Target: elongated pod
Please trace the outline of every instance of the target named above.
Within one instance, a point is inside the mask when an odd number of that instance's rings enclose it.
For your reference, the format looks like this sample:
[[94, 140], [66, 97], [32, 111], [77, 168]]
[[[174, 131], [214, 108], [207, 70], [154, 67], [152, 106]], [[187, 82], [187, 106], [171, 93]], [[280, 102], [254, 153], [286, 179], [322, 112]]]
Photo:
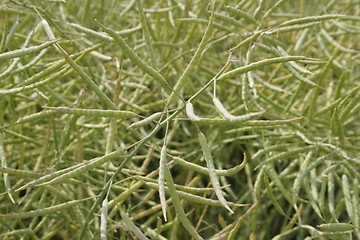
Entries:
[[252, 118], [253, 117], [262, 114], [262, 112], [259, 112], [251, 113], [239, 116], [235, 116], [229, 113], [224, 107], [218, 98], [214, 97], [213, 100], [213, 102], [215, 106], [222, 116], [227, 120], [231, 122], [242, 122]]
[[107, 229], [107, 225], [108, 207], [108, 201], [107, 197], [103, 200], [102, 204], [101, 215], [101, 219], [100, 232], [101, 240], [107, 240], [106, 233]]
[[188, 219], [181, 204], [181, 202], [178, 194], [175, 187], [170, 171], [166, 165], [165, 167], [165, 177], [168, 187], [169, 193], [173, 201], [173, 204], [175, 208], [177, 215], [179, 218], [184, 227], [194, 239], [200, 240], [204, 240], [203, 239], [194, 228]]
[[200, 119], [199, 117], [195, 115], [192, 103], [191, 102], [187, 102], [186, 105], [186, 110], [187, 116], [188, 116], [190, 120], [195, 121], [199, 121]]
[[167, 152], [166, 145], [163, 145], [161, 152], [160, 158], [159, 175], [158, 183], [159, 185], [159, 193], [160, 201], [163, 213], [164, 219], [166, 222], [167, 220], [166, 213], [167, 203], [166, 205], [165, 188], [165, 171], [167, 159]]
[[159, 117], [163, 114], [162, 112], [159, 112], [155, 113], [144, 119], [137, 122], [132, 123], [128, 128], [137, 128], [142, 127], [146, 125], [151, 123], [153, 121]]
[[43, 108], [57, 111], [59, 113], [63, 113], [76, 115], [87, 116], [107, 117], [122, 118], [129, 118], [137, 116], [138, 115], [130, 111], [114, 110], [110, 110], [90, 109], [73, 108], [63, 107], [43, 107]]
[[[179, 157], [173, 157], [173, 160], [178, 164], [185, 167], [185, 168], [190, 169], [203, 174], [209, 174], [209, 169], [198, 165], [191, 162], [189, 162]], [[226, 170], [224, 169], [220, 170], [216, 170], [216, 174], [219, 176], [231, 176], [238, 173], [238, 172], [244, 168], [247, 161], [246, 159], [246, 155], [244, 153], [244, 159], [242, 163], [232, 168]]]
[[321, 231], [328, 232], [340, 232], [353, 231], [355, 226], [349, 223], [325, 223], [327, 224], [322, 224], [318, 225], [318, 227]]
[[46, 48], [60, 40], [54, 40], [41, 44], [41, 45], [25, 48], [15, 50], [7, 52], [0, 54], [0, 60], [2, 61], [13, 58], [20, 57], [38, 52]]
[[7, 218], [15, 218], [19, 219], [26, 218], [32, 218], [38, 216], [44, 215], [60, 211], [65, 211], [63, 210], [74, 206], [80, 203], [80, 202], [92, 199], [92, 197], [88, 197], [90, 198], [80, 199], [82, 200], [76, 200], [70, 201], [56, 205], [50, 207], [34, 210], [26, 212], [21, 212], [4, 214], [0, 214], [0, 217]]
[[127, 214], [125, 213], [120, 209], [120, 213], [121, 217], [125, 224], [137, 238], [137, 239], [144, 240], [148, 240], [148, 239], [141, 231], [133, 222]]
[[205, 137], [203, 133], [199, 132], [198, 136], [202, 151], [203, 151], [209, 172], [209, 176], [213, 186], [215, 190], [215, 192], [221, 204], [228, 210], [232, 213], [234, 213], [230, 208], [228, 205], [226, 200], [223, 195], [222, 190], [221, 190], [219, 181], [215, 168], [211, 154], [210, 149], [208, 145]]
[[146, 73], [150, 76], [161, 86], [165, 86], [173, 92], [181, 99], [182, 99], [180, 95], [173, 89], [165, 79], [159, 72], [149, 65], [137, 55], [134, 51], [121, 36], [111, 29], [106, 27], [96, 20], [95, 20], [104, 30], [109, 36], [113, 38], [115, 42], [119, 45], [124, 53], [129, 59]]

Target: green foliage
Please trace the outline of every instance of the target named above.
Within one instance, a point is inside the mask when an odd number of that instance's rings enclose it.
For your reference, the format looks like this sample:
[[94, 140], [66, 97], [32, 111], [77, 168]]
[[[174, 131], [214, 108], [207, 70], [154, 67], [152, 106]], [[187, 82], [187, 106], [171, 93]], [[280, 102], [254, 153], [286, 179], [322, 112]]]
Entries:
[[151, 1], [5, 0], [0, 6], [0, 239], [7, 239], [251, 239], [360, 239], [359, 187], [360, 169], [360, 57], [360, 7], [355, 0], [332, 1], [318, 0], [287, 1], [281, 0], [255, 1]]

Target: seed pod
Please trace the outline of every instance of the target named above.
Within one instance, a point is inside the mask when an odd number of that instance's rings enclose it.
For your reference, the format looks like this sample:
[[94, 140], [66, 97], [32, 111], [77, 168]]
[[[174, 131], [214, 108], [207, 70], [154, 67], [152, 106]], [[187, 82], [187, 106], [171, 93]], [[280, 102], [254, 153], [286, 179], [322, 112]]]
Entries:
[[195, 121], [199, 121], [200, 119], [199, 117], [195, 115], [192, 103], [191, 102], [187, 102], [186, 105], [186, 110], [187, 116], [188, 116], [190, 120]]
[[164, 219], [166, 222], [167, 220], [166, 213], [167, 203], [166, 205], [165, 188], [165, 171], [167, 160], [167, 152], [166, 145], [163, 145], [161, 152], [160, 158], [159, 175], [158, 183], [159, 187], [159, 193], [160, 201], [163, 213]]
[[100, 232], [101, 240], [105, 240], [107, 239], [106, 234], [107, 229], [107, 225], [108, 207], [108, 201], [107, 197], [103, 200], [102, 204], [101, 219]]
[[89, 109], [72, 108], [64, 107], [43, 107], [46, 109], [54, 110], [58, 112], [59, 113], [64, 113], [76, 115], [87, 116], [105, 117], [114, 118], [129, 118], [137, 116], [138, 115], [130, 111], [113, 110], [109, 110]]
[[222, 190], [221, 190], [219, 181], [215, 168], [211, 154], [210, 149], [208, 145], [205, 137], [203, 133], [199, 132], [198, 136], [201, 148], [204, 154], [205, 159], [207, 163], [207, 166], [209, 170], [209, 176], [216, 193], [217, 197], [224, 207], [232, 213], [234, 213], [229, 207], [223, 195]]
[[324, 224], [318, 225], [318, 227], [321, 231], [330, 232], [339, 232], [352, 231], [354, 230], [354, 226], [352, 224], [346, 223], [328, 223]]
[[0, 214], [0, 217], [9, 218], [15, 218], [19, 219], [26, 218], [31, 218], [42, 215], [55, 212], [62, 211], [65, 209], [69, 208], [83, 201], [85, 201], [93, 198], [91, 196], [90, 198], [86, 198], [81, 200], [75, 200], [60, 204], [56, 205], [46, 208], [35, 210], [30, 211], [26, 212], [13, 213], [5, 214]]
[[30, 47], [11, 51], [0, 54], [0, 61], [4, 61], [4, 60], [13, 58], [20, 57], [34, 53], [40, 51], [45, 48], [46, 48], [60, 40], [52, 40], [54, 41], [50, 41], [37, 46]]
[[128, 128], [139, 128], [149, 124], [153, 121], [159, 117], [163, 114], [162, 112], [159, 112], [155, 113], [144, 119], [137, 122], [132, 123]]
[[213, 100], [213, 102], [215, 106], [222, 116], [227, 120], [231, 122], [242, 122], [252, 118], [252, 117], [257, 116], [262, 114], [262, 112], [258, 112], [246, 114], [241, 116], [235, 116], [229, 113], [224, 107], [218, 98], [214, 97]]

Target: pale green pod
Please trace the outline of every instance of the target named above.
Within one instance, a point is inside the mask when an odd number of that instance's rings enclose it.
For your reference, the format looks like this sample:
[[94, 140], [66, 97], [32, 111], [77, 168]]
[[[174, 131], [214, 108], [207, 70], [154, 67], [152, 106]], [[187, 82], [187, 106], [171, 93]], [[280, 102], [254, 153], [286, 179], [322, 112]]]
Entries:
[[[54, 72], [58, 71], [65, 63], [66, 65], [66, 60], [64, 59], [60, 60], [59, 60], [49, 66], [48, 66], [42, 71], [38, 73], [37, 73], [29, 78], [18, 84], [18, 86], [30, 85], [31, 84], [38, 81]], [[81, 52], [79, 53], [73, 54], [69, 57], [76, 58], [81, 57], [82, 55], [94, 50], [100, 47], [103, 44], [97, 44], [93, 46], [89, 48], [88, 48]]]
[[328, 175], [329, 174], [333, 172], [333, 171], [339, 167], [338, 165], [332, 165], [330, 166], [323, 171], [321, 175], [323, 176], [321, 177], [327, 177]]
[[158, 112], [156, 113], [155, 113], [144, 119], [137, 122], [132, 123], [128, 128], [139, 128], [149, 124], [158, 118], [163, 114], [162, 112]]
[[[0, 79], [4, 78], [10, 75], [12, 76], [17, 73], [24, 71], [32, 67], [42, 59], [47, 52], [48, 50], [48, 48], [44, 48], [46, 49], [41, 50], [39, 54], [31, 61], [25, 65], [20, 67], [18, 65], [18, 61], [20, 61], [20, 58], [16, 58], [8, 69], [0, 74]], [[18, 66], [17, 67], [17, 68], [14, 67]]]
[[335, 107], [339, 106], [340, 103], [345, 100], [349, 98], [349, 95], [345, 96], [344, 98], [340, 98], [334, 101], [325, 107], [318, 111], [314, 114], [314, 117], [318, 116], [327, 112], [334, 109]]
[[202, 240], [203, 239], [194, 228], [186, 216], [186, 215], [183, 208], [182, 208], [180, 199], [178, 194], [176, 191], [175, 187], [170, 171], [166, 165], [165, 170], [165, 178], [168, 185], [169, 192], [171, 197], [173, 201], [174, 206], [176, 210], [177, 215], [185, 228], [190, 234], [193, 237], [198, 240]]
[[229, 50], [232, 52], [234, 52], [234, 51], [242, 46], [247, 43], [254, 39], [258, 36], [264, 33], [267, 30], [263, 30], [255, 32], [248, 37], [242, 41], [237, 45]]
[[348, 103], [340, 114], [339, 119], [342, 121], [344, 121], [348, 116], [351, 112], [351, 110], [353, 110], [358, 102], [360, 101], [360, 90], [351, 101]]
[[40, 184], [47, 181], [51, 180], [59, 176], [68, 172], [84, 165], [84, 163], [80, 163], [80, 164], [75, 165], [49, 174], [41, 176], [41, 177], [30, 182], [15, 190], [17, 192], [26, 189], [35, 185]]
[[335, 20], [330, 20], [330, 22], [340, 29], [343, 30], [348, 33], [355, 34], [360, 34], [360, 29], [348, 24], [346, 24], [343, 22], [339, 22]]
[[[179, 190], [175, 190], [180, 198], [190, 202], [217, 207], [221, 207], [223, 206], [221, 202], [217, 200], [207, 198], [196, 195], [194, 194], [199, 193], [209, 192], [210, 189], [211, 193], [214, 189], [213, 188], [209, 189], [200, 189], [193, 191], [193, 189], [189, 189], [188, 187], [179, 186], [178, 184], [177, 186], [173, 185]], [[158, 184], [143, 178], [139, 176], [135, 177], [143, 181], [147, 181], [145, 184], [149, 187], [155, 189], [159, 189], [159, 188]], [[228, 202], [228, 205], [232, 207], [240, 207], [247, 206], [247, 204], [239, 204], [231, 202]], [[165, 186], [165, 192], [169, 192], [169, 188]], [[189, 192], [181, 191], [181, 190], [186, 190]], [[190, 193], [190, 191], [195, 192], [197, 193]]]
[[211, 124], [216, 125], [230, 125], [249, 126], [273, 126], [291, 123], [291, 122], [296, 121], [302, 119], [302, 116], [298, 118], [289, 119], [283, 120], [251, 120], [243, 122], [237, 123], [239, 122], [230, 122], [225, 119], [215, 118], [198, 118], [197, 120], [193, 120], [200, 124], [209, 125]]
[[266, 172], [277, 187], [280, 191], [281, 192], [283, 197], [291, 204], [293, 203], [291, 195], [289, 189], [285, 188], [279, 176], [276, 171], [273, 163], [271, 163], [267, 165], [265, 170]]
[[298, 175], [295, 180], [293, 186], [293, 190], [292, 197], [294, 202], [295, 202], [298, 196], [298, 194], [300, 190], [301, 183], [303, 180], [309, 173], [312, 169], [316, 167], [325, 160], [326, 156], [320, 157], [311, 163], [309, 164], [313, 152], [311, 151], [310, 151], [307, 156], [301, 167], [300, 172], [299, 170]]
[[59, 76], [62, 76], [63, 77], [73, 72], [73, 69], [69, 69], [72, 67], [68, 66], [67, 66], [55, 74], [48, 78], [38, 82], [28, 85], [21, 87], [13, 88], [6, 90], [0, 90], [0, 96], [3, 95], [11, 95], [19, 93], [25, 91], [40, 87], [54, 80], [59, 78]]
[[303, 147], [290, 150], [287, 151], [276, 155], [269, 158], [265, 161], [264, 161], [258, 165], [255, 169], [256, 169], [265, 164], [273, 163], [274, 161], [285, 158], [289, 156], [304, 152], [311, 150], [317, 147], [317, 146], [310, 145], [310, 146]]
[[44, 28], [45, 32], [48, 37], [50, 41], [52, 41], [56, 39], [55, 36], [48, 23], [43, 17], [41, 22]]
[[137, 227], [126, 213], [125, 213], [120, 209], [119, 209], [121, 217], [124, 222], [131, 232], [140, 240], [149, 240]]
[[80, 25], [74, 23], [70, 23], [70, 27], [71, 26], [77, 30], [78, 30], [91, 36], [93, 36], [97, 38], [99, 38], [106, 41], [115, 41], [109, 35], [103, 32], [98, 32], [93, 30]]
[[311, 190], [311, 186], [308, 184], [304, 184], [303, 187], [306, 193], [306, 197], [307, 195], [309, 205], [311, 206], [313, 210], [317, 215], [320, 219], [324, 219], [322, 212], [319, 207], [319, 206], [317, 202], [318, 199], [315, 199], [313, 195]]
[[328, 15], [314, 16], [304, 17], [302, 18], [294, 19], [287, 21], [284, 22], [279, 25], [280, 26], [286, 26], [290, 25], [307, 23], [319, 21], [323, 21], [332, 19], [341, 18], [345, 17], [347, 15], [333, 14], [326, 14]]
[[186, 105], [186, 111], [188, 118], [192, 121], [199, 121], [200, 119], [199, 117], [195, 115], [193, 106], [191, 102], [187, 102]]
[[[17, 30], [20, 24], [19, 25], [19, 20], [17, 17], [16, 21], [11, 28], [7, 36], [6, 37], [5, 46], [9, 46], [7, 45], [13, 40], [13, 36], [14, 37]], [[30, 34], [30, 39], [32, 36], [32, 34]], [[4, 35], [3, 37], [5, 37]]]
[[354, 186], [352, 194], [352, 198], [353, 212], [353, 223], [357, 230], [359, 229], [360, 222], [359, 217], [360, 219], [359, 206], [359, 183], [358, 178], [355, 178], [353, 185]]
[[327, 224], [322, 224], [318, 225], [318, 227], [321, 231], [328, 232], [338, 232], [353, 231], [354, 229], [354, 225], [347, 223], [325, 223]]
[[119, 158], [126, 159], [127, 157], [128, 156], [124, 156], [124, 150], [120, 149], [112, 152], [101, 157], [95, 158], [79, 166], [79, 167], [65, 173], [47, 182], [40, 184], [39, 186], [56, 183], [64, 181], [64, 180], [75, 176], [79, 176], [80, 174], [84, 172], [95, 168], [115, 158]]
[[55, 44], [60, 51], [63, 55], [65, 59], [72, 67], [81, 77], [89, 87], [89, 88], [97, 94], [101, 101], [107, 105], [107, 106], [113, 110], [118, 110], [117, 106], [116, 106], [94, 82], [85, 72], [79, 65], [75, 63], [72, 59], [67, 53], [59, 44], [55, 43]]
[[[185, 167], [189, 169], [191, 169], [197, 172], [208, 175], [210, 173], [209, 172], [208, 168], [203, 167], [193, 163], [189, 162], [178, 157], [173, 157], [173, 159], [176, 163]], [[235, 167], [225, 170], [220, 170], [216, 169], [216, 174], [219, 176], [231, 176], [238, 173], [240, 171], [244, 168], [247, 161], [246, 160], [246, 156], [244, 153], [244, 158], [243, 162]]]
[[223, 195], [222, 190], [221, 190], [219, 181], [215, 168], [211, 154], [210, 149], [208, 145], [205, 137], [203, 133], [199, 132], [198, 135], [199, 142], [205, 158], [209, 172], [209, 176], [212, 184], [215, 190], [215, 192], [219, 200], [222, 204], [229, 212], [234, 213], [230, 208], [228, 205], [226, 200]]
[[87, 198], [80, 200], [75, 200], [60, 204], [56, 205], [46, 208], [35, 210], [30, 211], [26, 212], [13, 213], [5, 214], [0, 214], [0, 217], [9, 218], [15, 218], [19, 219], [28, 218], [32, 218], [38, 216], [44, 215], [55, 212], [62, 211], [65, 209], [72, 207], [79, 203], [83, 201], [86, 201], [93, 198], [94, 197], [89, 197], [91, 198]]
[[136, 65], [140, 68], [162, 86], [163, 85], [167, 86], [171, 91], [175, 91], [172, 88], [165, 79], [160, 73], [150, 66], [137, 55], [130, 47], [123, 38], [114, 31], [112, 29], [108, 28], [101, 24], [97, 21], [98, 24], [103, 28], [106, 33], [110, 35], [121, 48], [126, 56]]
[[264, 80], [256, 74], [254, 73], [253, 72], [254, 80], [258, 82], [265, 87], [272, 90], [283, 93], [290, 95], [294, 95], [292, 93], [281, 88], [272, 84], [271, 84], [268, 82]]
[[[175, 186], [178, 192], [181, 191], [186, 193], [195, 194], [209, 193], [214, 191], [214, 188], [202, 188], [185, 186], [177, 184], [175, 184]], [[142, 176], [133, 176], [133, 178], [134, 178], [141, 181], [146, 182], [147, 185], [154, 189], [159, 189], [158, 182], [158, 180]], [[231, 185], [225, 185], [227, 186], [223, 186], [220, 188], [224, 189], [230, 186]]]
[[40, 141], [35, 140], [32, 138], [16, 132], [9, 130], [6, 128], [5, 128], [2, 130], [3, 132], [16, 137], [25, 141], [31, 143], [35, 144], [39, 146], [42, 146], [42, 143], [38, 142]]
[[345, 146], [345, 137], [346, 135], [345, 130], [343, 126], [343, 124], [340, 120], [338, 108], [336, 106], [333, 112], [333, 115], [332, 120], [335, 124], [336, 134], [339, 138], [339, 141], [341, 146]]
[[344, 52], [351, 53], [359, 53], [360, 51], [351, 49], [344, 47], [338, 43], [323, 29], [322, 28], [320, 32], [321, 34], [321, 35], [325, 37], [328, 41], [331, 44], [336, 48], [337, 48]]
[[[18, 71], [19, 69], [19, 66], [18, 68], [14, 69], [18, 64], [20, 60], [19, 56], [18, 58], [15, 58], [9, 67], [4, 71], [0, 74], [0, 79], [5, 77]], [[5, 39], [2, 39], [2, 44], [3, 43], [5, 43], [4, 47], [5, 45], [6, 47], [14, 36], [17, 29], [19, 25], [19, 19], [17, 18], [15, 23], [12, 27], [9, 34], [6, 38], [6, 42], [3, 41]], [[31, 39], [33, 36], [35, 31], [33, 30], [31, 30], [24, 43], [22, 49], [26, 48], [29, 44]], [[46, 48], [42, 50], [38, 56], [47, 51], [47, 48]], [[3, 37], [5, 37], [6, 34], [4, 33]], [[6, 31], [7, 27], [6, 29], [5, 27], [5, 33]], [[2, 53], [2, 49], [0, 52], [1, 53]], [[36, 56], [35, 60], [37, 58]], [[20, 67], [20, 68], [24, 68], [22, 67]]]
[[100, 236], [101, 240], [107, 240], [106, 231], [107, 233], [107, 224], [108, 206], [108, 200], [106, 196], [102, 203], [101, 214], [101, 219], [100, 232]]
[[[15, 58], [12, 62], [10, 66], [4, 71], [0, 74], [0, 79], [1, 79], [7, 76], [14, 71], [14, 69], [18, 64], [18, 63], [20, 60], [20, 58]], [[43, 49], [42, 51], [44, 51]]]
[[[253, 71], [248, 71], [243, 77], [243, 78], [245, 82], [247, 78], [249, 89], [247, 90], [252, 89], [252, 94], [249, 94], [251, 99], [259, 108], [263, 110], [261, 106], [257, 103], [256, 98], [258, 98], [257, 90], [255, 84], [253, 73]], [[253, 62], [255, 47], [256, 49], [256, 45], [250, 45], [248, 52], [247, 50], [246, 59], [246, 65], [251, 64], [249, 63]]]
[[330, 172], [328, 179], [328, 203], [329, 211], [331, 215], [334, 219], [337, 219], [335, 209], [335, 190], [334, 177], [334, 173]]
[[90, 217], [92, 217], [94, 213], [97, 208], [101, 203], [104, 198], [106, 198], [106, 194], [108, 193], [108, 190], [112, 183], [112, 181], [108, 181], [104, 187], [103, 188], [101, 192], [97, 197], [96, 201], [94, 202], [85, 219], [83, 222], [78, 239], [81, 240], [83, 239], [85, 232], [90, 221]]
[[[207, 27], [201, 41], [192, 58], [184, 71], [180, 77], [177, 81], [174, 87], [174, 92], [179, 92], [189, 78], [189, 73], [190, 75], [191, 71], [195, 66], [198, 62], [208, 41], [211, 36], [213, 30], [214, 18], [214, 7], [213, 7], [209, 22], [208, 23]], [[172, 93], [168, 99], [168, 105], [173, 101], [174, 97], [174, 93]]]
[[[306, 69], [299, 65], [295, 62], [293, 61], [289, 61], [288, 64], [290, 65], [296, 70], [301, 73], [314, 75], [314, 73], [313, 73], [307, 69]], [[277, 50], [279, 51], [282, 56], [289, 56], [285, 50], [279, 46], [277, 46]]]
[[4, 167], [0, 167], [0, 173], [6, 173], [14, 177], [25, 178], [32, 178], [41, 177], [43, 174], [36, 172], [27, 170], [23, 170], [10, 168]]
[[42, 108], [48, 109], [52, 111], [56, 111], [58, 113], [69, 114], [83, 116], [107, 117], [112, 118], [129, 118], [137, 116], [138, 115], [130, 111], [116, 110], [110, 110], [90, 109], [73, 108], [63, 107], [44, 107]]
[[241, 98], [246, 110], [248, 109], [248, 97], [251, 96], [249, 88], [248, 84], [249, 86], [246, 76], [246, 74], [244, 74], [243, 76], [242, 74], [241, 81], [242, 86], [241, 89]]
[[304, 29], [310, 29], [310, 27], [312, 27], [320, 23], [318, 22], [315, 22], [311, 23], [299, 24], [287, 26], [274, 28], [274, 30], [267, 31], [265, 32], [267, 35], [274, 34], [284, 33], [288, 32], [292, 32]]
[[166, 145], [163, 145], [162, 150], [161, 148], [160, 160], [158, 184], [159, 186], [159, 193], [160, 201], [164, 218], [165, 221], [167, 221], [166, 212], [167, 206], [166, 202], [165, 189], [165, 171], [167, 160], [167, 152]]
[[[0, 133], [0, 155], [1, 167], [3, 168], [7, 168], [7, 163], [4, 146], [3, 143], [3, 135], [1, 131]], [[3, 173], [4, 183], [6, 190], [7, 193], [12, 203], [15, 204], [15, 201], [12, 195], [11, 190], [10, 182], [8, 177], [8, 173]]]
[[[327, 46], [324, 42], [323, 39], [319, 33], [316, 37], [317, 40], [321, 48], [323, 53], [327, 56], [327, 58], [331, 59], [333, 54], [328, 50]], [[335, 59], [333, 61], [333, 65], [335, 66], [342, 71], [347, 71], [347, 66], [344, 65], [340, 63]]]
[[235, 116], [229, 113], [224, 107], [218, 98], [214, 97], [213, 100], [213, 102], [215, 106], [222, 116], [227, 120], [231, 122], [242, 122], [250, 119], [254, 117], [262, 114], [262, 112], [259, 112], [251, 113], [239, 116]]
[[[168, 240], [168, 239], [159, 234], [160, 230], [154, 230], [148, 226], [143, 224], [143, 225], [140, 226], [144, 231], [146, 235], [148, 235], [151, 239], [162, 240]], [[157, 220], [160, 221], [162, 220]]]
[[60, 40], [52, 40], [54, 41], [50, 41], [37, 46], [30, 47], [16, 50], [11, 51], [3, 53], [0, 54], [0, 61], [3, 61], [9, 59], [20, 57], [34, 53], [38, 52], [45, 48], [46, 48]]
[[95, 158], [87, 162], [78, 164], [49, 174], [43, 176], [37, 179], [32, 181], [17, 189], [16, 188], [16, 192], [21, 190], [26, 189], [35, 185], [45, 185], [50, 184], [56, 182], [60, 182], [66, 179], [70, 178], [74, 176], [78, 176], [83, 172], [94, 168], [97, 167], [110, 160], [117, 157], [126, 158], [126, 156], [121, 156], [125, 153], [124, 152], [121, 148], [120, 150], [114, 151], [101, 157]]
[[276, 199], [275, 195], [274, 194], [270, 185], [270, 183], [266, 174], [263, 174], [263, 180], [265, 184], [267, 191], [268, 194], [273, 205], [278, 212], [282, 215], [286, 216], [285, 212], [284, 211], [281, 207], [281, 206]]
[[317, 201], [319, 200], [319, 194], [317, 186], [316, 173], [317, 175], [316, 169], [312, 169], [310, 172], [310, 176], [309, 178], [310, 182], [311, 194], [313, 198]]
[[227, 16], [223, 14], [214, 12], [214, 15], [215, 19], [220, 20], [222, 20], [226, 25], [227, 26], [231, 26], [231, 25], [235, 27], [242, 28], [244, 27], [242, 23], [239, 21], [231, 17]]
[[43, 111], [23, 117], [21, 117], [13, 124], [22, 124], [35, 121], [38, 121], [44, 118], [46, 118], [53, 115], [57, 114], [57, 111], [53, 110], [43, 110]]
[[308, 28], [304, 30], [298, 38], [295, 45], [294, 49], [297, 53], [304, 45], [304, 42], [307, 38], [310, 31], [310, 28]]
[[258, 172], [257, 170], [257, 175], [253, 185], [254, 192], [253, 193], [253, 197], [254, 195], [256, 199], [259, 199], [263, 196], [259, 195], [263, 193], [263, 191], [262, 178], [265, 173], [265, 166], [264, 166], [260, 168]]
[[151, 66], [156, 70], [157, 70], [156, 58], [155, 55], [148, 27], [146, 23], [146, 21], [144, 11], [142, 4], [142, 0], [137, 0], [138, 11], [140, 19], [141, 27], [142, 25], [142, 30], [145, 41], [150, 58], [151, 62]]
[[253, 155], [251, 159], [253, 160], [260, 157], [261, 156], [266, 154], [270, 152], [281, 150], [286, 150], [288, 146], [285, 144], [281, 144], [283, 145], [275, 145], [265, 148], [258, 150], [258, 152], [257, 152]]
[[307, 229], [312, 235], [317, 236], [322, 236], [327, 235], [323, 232], [318, 230], [314, 227], [309, 225], [302, 225], [301, 228]]
[[[309, 74], [310, 72], [297, 64], [296, 62], [292, 61], [287, 61], [289, 62], [285, 62], [284, 65], [292, 74], [295, 78], [301, 81], [316, 87], [320, 87], [317, 84], [306, 78], [302, 76], [299, 72], [299, 71], [303, 73]], [[264, 45], [261, 45], [262, 47], [276, 55], [280, 57], [289, 57], [289, 56], [281, 47], [275, 48], [274, 47], [270, 48]]]
[[246, 12], [239, 9], [235, 8], [231, 6], [224, 6], [225, 10], [229, 12], [234, 14], [235, 15], [245, 19], [246, 20], [251, 23], [258, 25], [257, 21], [250, 15]]
[[300, 159], [298, 158], [294, 159], [279, 175], [280, 178], [283, 178], [287, 176], [294, 171], [294, 169], [298, 167]]
[[258, 69], [267, 65], [279, 63], [282, 63], [290, 61], [303, 60], [309, 60], [309, 58], [301, 56], [288, 56], [286, 57], [280, 57], [267, 59], [256, 62], [251, 63], [247, 65], [243, 66], [227, 72], [221, 75], [217, 80], [219, 81], [227, 79], [232, 78], [241, 74], [246, 73], [250, 71]]
[[344, 196], [346, 209], [349, 217], [352, 221], [353, 219], [353, 208], [351, 196], [350, 187], [348, 178], [346, 174], [343, 174], [342, 177], [342, 188]]
[[20, 239], [21, 235], [24, 239], [25, 236], [30, 235], [33, 239], [38, 240], [39, 238], [38, 239], [32, 230], [28, 228], [24, 228], [26, 229], [21, 229], [15, 230], [1, 234], [2, 237], [4, 237], [4, 239], [9, 238], [17, 236], [16, 239]]

